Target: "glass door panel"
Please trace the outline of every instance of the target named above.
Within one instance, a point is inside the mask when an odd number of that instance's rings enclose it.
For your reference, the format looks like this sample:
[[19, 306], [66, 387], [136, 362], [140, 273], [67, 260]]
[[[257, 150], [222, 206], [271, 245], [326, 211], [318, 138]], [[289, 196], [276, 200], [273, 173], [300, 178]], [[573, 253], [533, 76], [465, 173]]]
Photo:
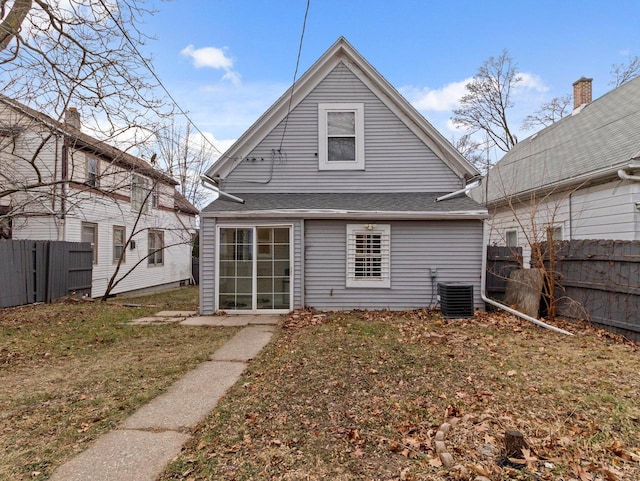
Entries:
[[290, 227], [253, 227], [251, 228], [220, 228], [219, 257], [219, 294], [218, 305], [220, 310], [290, 309]]
[[288, 227], [258, 227], [256, 236], [258, 240], [257, 247], [257, 309], [290, 309], [289, 295], [290, 291], [290, 236]]
[[219, 308], [233, 310], [252, 310], [253, 278], [253, 228], [220, 228], [219, 258]]

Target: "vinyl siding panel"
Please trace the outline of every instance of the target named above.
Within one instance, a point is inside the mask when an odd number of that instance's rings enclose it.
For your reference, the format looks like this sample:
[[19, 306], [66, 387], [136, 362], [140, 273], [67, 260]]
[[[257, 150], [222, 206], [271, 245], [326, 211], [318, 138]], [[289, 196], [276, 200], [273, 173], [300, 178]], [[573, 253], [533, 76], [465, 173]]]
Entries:
[[436, 291], [429, 274], [431, 269], [437, 269], [436, 283], [451, 281], [473, 284], [476, 308], [481, 308], [480, 283], [482, 248], [482, 221], [391, 221], [391, 288], [345, 288], [346, 264], [346, 229], [347, 221], [309, 220], [305, 222], [305, 305], [320, 309], [381, 309], [400, 310], [427, 307], [436, 303]]
[[617, 180], [572, 192], [567, 191], [553, 195], [543, 201], [535, 202], [528, 206], [517, 206], [513, 209], [506, 207], [502, 207], [491, 213], [490, 244], [505, 245], [505, 233], [507, 229], [518, 228], [518, 245], [522, 247], [525, 266], [529, 265], [531, 249], [529, 244], [545, 240], [545, 224], [563, 225], [565, 240], [594, 239], [637, 240], [637, 224], [640, 211], [635, 208], [634, 193], [638, 188], [637, 184]]
[[216, 221], [212, 218], [204, 217], [201, 219], [200, 232], [200, 281], [199, 287], [200, 291], [200, 313], [204, 315], [210, 315], [214, 313], [215, 309], [215, 250], [216, 244], [215, 240], [216, 226]]
[[[461, 180], [366, 86], [341, 62], [299, 105], [291, 111], [287, 122], [281, 122], [236, 168], [223, 183], [223, 188], [231, 193], [262, 192], [287, 192], [291, 193], [320, 192], [376, 192], [383, 190], [398, 192], [426, 191], [441, 192], [461, 188]], [[318, 104], [328, 102], [364, 103], [365, 155], [365, 171], [318, 171]]]

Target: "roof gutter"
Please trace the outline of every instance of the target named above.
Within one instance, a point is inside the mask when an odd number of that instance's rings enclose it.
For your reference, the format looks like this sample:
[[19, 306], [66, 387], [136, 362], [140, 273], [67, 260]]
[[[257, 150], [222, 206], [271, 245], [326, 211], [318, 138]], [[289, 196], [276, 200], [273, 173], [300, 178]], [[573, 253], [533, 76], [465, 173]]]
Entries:
[[223, 198], [237, 203], [244, 204], [245, 202], [244, 200], [238, 197], [228, 193], [221, 191], [214, 180], [205, 175], [201, 175], [200, 177], [203, 187], [216, 193]]
[[482, 220], [489, 217], [487, 211], [452, 211], [448, 212], [428, 211], [380, 211], [369, 210], [365, 211], [353, 210], [313, 209], [266, 209], [264, 210], [238, 211], [230, 211], [202, 212], [200, 216], [233, 219], [242, 219], [260, 217], [267, 218], [293, 218], [316, 219], [370, 219], [374, 218], [380, 220], [455, 220], [466, 219]]
[[551, 325], [507, 306], [487, 297], [485, 294], [486, 282], [487, 260], [488, 231], [488, 225], [486, 221], [483, 221], [483, 246], [482, 259], [481, 282], [481, 297], [484, 302], [492, 305], [521, 318], [551, 331], [566, 335], [573, 336], [575, 335], [567, 331]]

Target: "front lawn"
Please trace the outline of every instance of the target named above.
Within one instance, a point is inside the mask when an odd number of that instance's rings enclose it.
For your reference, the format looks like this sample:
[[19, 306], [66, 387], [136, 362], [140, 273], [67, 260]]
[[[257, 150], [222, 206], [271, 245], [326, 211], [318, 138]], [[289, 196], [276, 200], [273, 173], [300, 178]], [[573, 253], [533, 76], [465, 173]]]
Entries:
[[[429, 312], [394, 313], [378, 312], [320, 315], [304, 312], [291, 315], [277, 339], [265, 349], [197, 431], [195, 437], [162, 475], [161, 480], [443, 480], [472, 480], [481, 475], [490, 479], [567, 480], [640, 480], [640, 352], [638, 347], [606, 333], [570, 323], [561, 326], [578, 334], [574, 337], [563, 336], [502, 314], [480, 314], [469, 320], [444, 320]], [[451, 429], [445, 443], [457, 466], [445, 471], [435, 450], [435, 433], [446, 419], [470, 415]], [[518, 458], [505, 459], [502, 455], [504, 431], [519, 430], [530, 447]]]
[[[109, 431], [141, 405], [159, 394], [181, 375], [205, 359], [238, 330], [232, 328], [188, 327], [174, 324], [133, 326], [124, 323], [132, 319], [153, 314], [161, 310], [195, 310], [197, 306], [197, 288], [189, 287], [136, 298], [114, 298], [107, 303], [91, 302], [45, 304], [0, 310], [0, 480], [45, 480], [54, 469], [75, 454], [83, 450], [98, 436]], [[123, 303], [141, 304], [145, 307], [124, 307]]]

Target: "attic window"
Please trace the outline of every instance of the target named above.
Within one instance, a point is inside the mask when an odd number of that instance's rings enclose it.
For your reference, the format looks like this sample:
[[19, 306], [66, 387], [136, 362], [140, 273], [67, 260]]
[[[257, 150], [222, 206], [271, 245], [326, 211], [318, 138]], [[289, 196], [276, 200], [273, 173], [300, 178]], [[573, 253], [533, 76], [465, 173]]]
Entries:
[[364, 103], [322, 103], [318, 104], [319, 150], [318, 154], [319, 162], [319, 170], [364, 170]]

